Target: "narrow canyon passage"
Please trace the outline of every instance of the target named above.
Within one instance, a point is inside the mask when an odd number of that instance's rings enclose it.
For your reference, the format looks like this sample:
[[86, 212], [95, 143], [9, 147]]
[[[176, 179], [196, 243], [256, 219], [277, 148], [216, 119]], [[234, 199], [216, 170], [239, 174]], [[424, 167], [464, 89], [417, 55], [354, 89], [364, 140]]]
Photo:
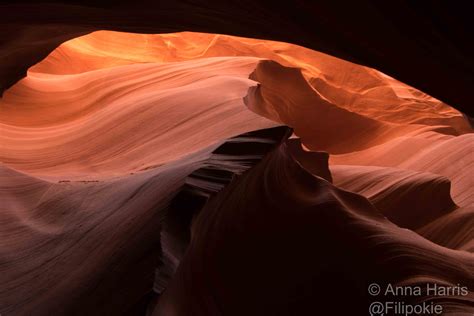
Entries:
[[[43, 60], [29, 68], [25, 77], [6, 90], [0, 100], [0, 314], [7, 315], [302, 315], [307, 314], [364, 315], [375, 298], [366, 292], [369, 284], [415, 286], [433, 285], [462, 287], [466, 292], [444, 295], [429, 293], [403, 299], [406, 304], [434, 303], [442, 308], [444, 315], [471, 315], [474, 311], [474, 134], [468, 118], [450, 105], [376, 70], [293, 44], [217, 34], [186, 32], [162, 34], [138, 34], [99, 30], [62, 43]], [[385, 304], [394, 297], [376, 297]]]

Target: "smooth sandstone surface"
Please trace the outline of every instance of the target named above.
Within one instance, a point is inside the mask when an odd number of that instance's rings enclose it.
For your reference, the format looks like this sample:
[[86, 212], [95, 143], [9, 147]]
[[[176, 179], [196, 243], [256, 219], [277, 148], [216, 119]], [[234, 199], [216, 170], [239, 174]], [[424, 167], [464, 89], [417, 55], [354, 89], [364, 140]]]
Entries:
[[[468, 286], [468, 296], [431, 298], [443, 306], [446, 314], [473, 313], [474, 265], [473, 245], [474, 233], [474, 138], [468, 121], [456, 109], [380, 72], [292, 44], [220, 35], [188, 32], [150, 35], [100, 31], [63, 43], [44, 60], [30, 68], [26, 77], [6, 91], [0, 101], [0, 199], [0, 313], [7, 315], [143, 314], [162, 315], [287, 315], [309, 312], [367, 314], [367, 283], [412, 284], [431, 282]], [[294, 130], [290, 137], [284, 126]]]

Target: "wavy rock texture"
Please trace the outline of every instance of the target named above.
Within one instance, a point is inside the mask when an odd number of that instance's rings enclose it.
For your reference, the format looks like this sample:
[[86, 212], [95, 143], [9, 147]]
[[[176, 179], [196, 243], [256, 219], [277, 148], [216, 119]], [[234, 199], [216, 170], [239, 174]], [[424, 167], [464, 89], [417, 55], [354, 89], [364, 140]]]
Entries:
[[[468, 122], [458, 111], [447, 105], [374, 69], [350, 63], [334, 57], [296, 45], [266, 40], [259, 40], [222, 35], [185, 32], [159, 35], [135, 34], [104, 31], [99, 31], [92, 34], [74, 39], [61, 45], [45, 59], [29, 69], [28, 73], [70, 74], [134, 63], [160, 63], [210, 57], [229, 56], [255, 56], [273, 60], [284, 66], [301, 68], [309, 84], [317, 90], [329, 102], [357, 113], [366, 114], [371, 118], [394, 123], [416, 123], [430, 125], [447, 125], [460, 130], [470, 130]], [[135, 43], [131, 48], [130, 42]]]
[[0, 93], [25, 76], [28, 68], [43, 59], [60, 44], [70, 39], [103, 29], [127, 32], [152, 34], [188, 31], [235, 35], [251, 38], [270, 39], [297, 44], [377, 69], [432, 95], [472, 117], [474, 113], [471, 93], [474, 74], [474, 47], [468, 39], [474, 37], [470, 3], [458, 2], [454, 5], [448, 1], [431, 2], [399, 1], [395, 3], [384, 1], [360, 0], [356, 2], [306, 1], [277, 2], [262, 0], [219, 1], [199, 0], [185, 0], [163, 1], [141, 0], [128, 1], [88, 0], [63, 1], [59, 0], [35, 1], [11, 0], [0, 3], [1, 16], [0, 23], [0, 74]]
[[[382, 284], [388, 282], [418, 285], [426, 282], [453, 283], [463, 279], [471, 289], [474, 284], [472, 274], [474, 267], [471, 254], [437, 246], [413, 232], [398, 227], [386, 219], [362, 196], [338, 189], [323, 179], [311, 175], [296, 162], [289, 152], [286, 145], [282, 145], [251, 170], [223, 191], [202, 210], [193, 226], [191, 243], [174, 279], [152, 315], [283, 315], [329, 313], [339, 315], [365, 315], [367, 311], [366, 301], [370, 300], [364, 289], [370, 280], [376, 280]], [[451, 297], [431, 298], [445, 306], [446, 313], [462, 310], [472, 312], [472, 294], [468, 297]], [[342, 294], [346, 303], [340, 304]]]
[[399, 169], [368, 166], [353, 166], [335, 165], [331, 169], [335, 185], [343, 189], [361, 194], [366, 197], [386, 216], [393, 222], [399, 226], [414, 229], [423, 225], [457, 208], [452, 200], [450, 194], [451, 182], [446, 178], [438, 175]]
[[191, 32], [149, 35], [100, 31], [63, 43], [44, 60], [29, 69], [27, 76], [5, 92], [0, 102], [0, 196], [3, 201], [0, 218], [0, 313], [8, 315], [288, 315], [310, 314], [366, 315], [370, 299], [365, 288], [372, 282], [414, 285], [432, 283], [467, 286], [470, 294], [461, 296], [407, 298], [407, 302], [433, 301], [442, 305], [446, 314], [472, 314], [474, 281], [473, 228], [473, 133], [468, 121], [458, 110], [380, 72], [292, 44]]

